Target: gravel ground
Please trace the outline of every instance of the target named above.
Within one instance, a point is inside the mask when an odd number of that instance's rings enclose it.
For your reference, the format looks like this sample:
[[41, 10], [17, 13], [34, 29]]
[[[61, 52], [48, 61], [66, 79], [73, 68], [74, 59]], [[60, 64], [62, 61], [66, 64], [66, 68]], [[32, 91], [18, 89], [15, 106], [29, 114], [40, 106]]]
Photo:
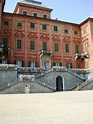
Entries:
[[75, 91], [71, 92], [61, 92], [53, 93], [47, 94], [49, 93], [41, 94], [20, 94], [4, 95], [0, 95], [0, 124], [93, 124], [93, 91]]

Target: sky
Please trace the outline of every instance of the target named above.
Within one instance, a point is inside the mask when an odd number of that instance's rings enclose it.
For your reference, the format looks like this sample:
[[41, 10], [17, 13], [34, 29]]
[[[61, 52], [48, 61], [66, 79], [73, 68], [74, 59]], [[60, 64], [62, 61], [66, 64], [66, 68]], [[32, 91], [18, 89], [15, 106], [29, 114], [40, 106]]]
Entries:
[[[52, 11], [51, 15], [51, 18], [54, 19], [58, 18], [58, 20], [69, 22], [80, 24], [83, 21], [89, 17], [93, 15], [93, 0], [36, 0], [42, 2], [42, 4], [54, 10]], [[5, 3], [4, 11], [7, 12], [13, 13], [13, 11], [18, 1], [19, 2], [23, 0], [6, 0], [6, 5]]]

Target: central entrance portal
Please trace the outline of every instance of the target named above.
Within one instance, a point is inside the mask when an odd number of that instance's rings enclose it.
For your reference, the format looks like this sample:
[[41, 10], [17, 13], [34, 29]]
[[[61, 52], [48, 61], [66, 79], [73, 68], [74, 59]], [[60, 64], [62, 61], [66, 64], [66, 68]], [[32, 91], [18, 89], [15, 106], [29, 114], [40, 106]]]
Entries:
[[56, 79], [56, 91], [63, 91], [63, 80], [61, 76], [58, 76]]

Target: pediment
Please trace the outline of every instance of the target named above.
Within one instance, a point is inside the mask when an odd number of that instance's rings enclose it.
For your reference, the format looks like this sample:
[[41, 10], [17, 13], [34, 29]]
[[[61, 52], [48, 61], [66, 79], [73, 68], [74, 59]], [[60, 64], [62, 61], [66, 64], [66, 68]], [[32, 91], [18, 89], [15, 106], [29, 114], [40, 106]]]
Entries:
[[24, 37], [26, 35], [22, 32], [16, 32], [14, 35], [18, 37]]
[[69, 37], [63, 37], [63, 41], [67, 42], [71, 42], [71, 38]]
[[41, 34], [40, 38], [43, 39], [49, 39], [49, 34]]
[[11, 35], [11, 30], [6, 30], [6, 28], [3, 32], [3, 34], [10, 35]]
[[79, 43], [80, 42], [80, 38], [73, 38], [73, 42]]
[[30, 38], [37, 38], [37, 33], [28, 33], [27, 37], [28, 36]]
[[54, 40], [58, 40], [59, 41], [60, 40], [59, 36], [53, 36], [52, 39]]

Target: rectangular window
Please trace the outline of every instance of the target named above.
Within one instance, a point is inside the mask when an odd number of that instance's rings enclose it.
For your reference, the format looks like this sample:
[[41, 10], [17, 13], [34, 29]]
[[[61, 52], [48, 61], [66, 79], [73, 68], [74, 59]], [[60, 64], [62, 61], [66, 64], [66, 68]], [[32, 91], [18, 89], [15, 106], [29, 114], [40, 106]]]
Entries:
[[86, 62], [86, 68], [89, 68], [89, 62]]
[[87, 33], [86, 29], [87, 28], [83, 29], [83, 34], [86, 34]]
[[72, 63], [68, 62], [66, 64], [67, 69], [68, 68], [72, 68]]
[[4, 21], [4, 25], [9, 25], [9, 22], [8, 21]]
[[85, 46], [85, 52], [88, 52], [88, 43], [86, 43]]
[[27, 15], [27, 11], [23, 11], [23, 15]]
[[8, 38], [3, 38], [3, 51], [7, 51], [8, 49]]
[[19, 39], [17, 39], [17, 49], [21, 49], [22, 47], [22, 41]]
[[30, 28], [35, 28], [35, 24], [34, 23], [30, 23]]
[[75, 52], [78, 53], [79, 53], [79, 49], [78, 45], [75, 45]]
[[54, 26], [54, 31], [58, 31], [58, 27], [56, 26]]
[[44, 30], [48, 29], [47, 28], [47, 27], [44, 23], [42, 26], [43, 31]]
[[34, 46], [35, 48], [34, 44], [35, 46], [34, 41], [30, 41], [30, 49], [33, 50], [35, 49]]
[[36, 17], [37, 17], [37, 13], [33, 13], [33, 16]]
[[69, 44], [65, 44], [65, 52], [68, 53], [69, 53]]
[[54, 44], [55, 52], [58, 52], [58, 43], [56, 43]]
[[20, 22], [18, 22], [17, 25], [18, 27], [22, 27], [22, 23]]
[[19, 67], [23, 67], [23, 61], [19, 61], [17, 60], [15, 64]]
[[31, 68], [35, 67], [38, 67], [38, 63], [33, 61], [29, 61], [29, 67], [33, 67]]
[[47, 50], [47, 42], [43, 42], [43, 50]]
[[76, 31], [74, 31], [74, 34], [78, 34], [78, 32]]
[[43, 15], [43, 18], [46, 19], [47, 17], [47, 15]]
[[68, 33], [68, 30], [66, 29], [64, 29], [64, 33]]

